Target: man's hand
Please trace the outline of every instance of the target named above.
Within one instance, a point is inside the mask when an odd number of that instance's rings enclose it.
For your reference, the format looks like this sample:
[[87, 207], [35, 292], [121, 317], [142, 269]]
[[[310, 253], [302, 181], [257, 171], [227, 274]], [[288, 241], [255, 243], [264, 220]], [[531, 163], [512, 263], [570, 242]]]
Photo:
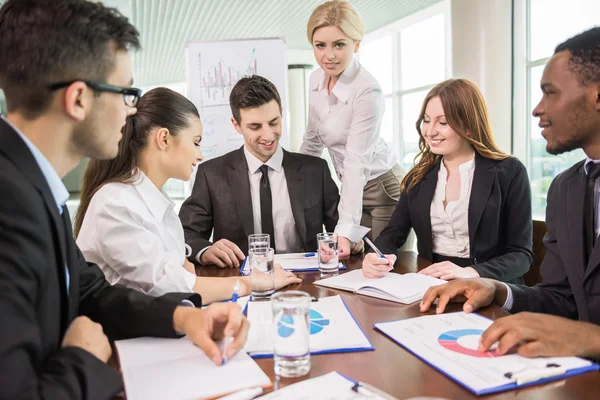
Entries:
[[112, 353], [112, 351], [107, 337], [104, 333], [101, 325], [91, 320], [85, 316], [79, 316], [72, 321], [67, 330], [63, 339], [61, 347], [78, 347], [88, 352], [106, 364]]
[[420, 311], [424, 312], [428, 311], [433, 302], [438, 299], [436, 311], [437, 314], [443, 313], [448, 302], [465, 302], [463, 310], [468, 313], [491, 304], [493, 300], [499, 306], [503, 305], [507, 296], [506, 286], [500, 282], [490, 279], [477, 278], [479, 279], [461, 279], [452, 281], [438, 286], [430, 287], [425, 294], [421, 302]]
[[433, 264], [426, 268], [420, 271], [419, 273], [436, 278], [444, 280], [451, 280], [461, 278], [479, 278], [480, 276], [478, 272], [471, 267], [461, 267], [451, 262], [447, 261], [442, 262]]
[[369, 278], [380, 278], [386, 275], [390, 271], [392, 270], [394, 265], [396, 261], [396, 255], [385, 255], [385, 259], [381, 257], [374, 253], [369, 253], [364, 257], [362, 265], [362, 272], [364, 277]]
[[352, 245], [351, 241], [347, 238], [342, 236], [338, 236], [338, 243], [337, 245], [339, 260], [347, 259], [351, 256]]
[[487, 351], [495, 343], [499, 341], [498, 351], [502, 356], [518, 345], [517, 353], [526, 357], [548, 357], [565, 356], [598, 357], [600, 353], [599, 345], [600, 339], [600, 327], [594, 324], [570, 320], [562, 317], [535, 313], [520, 313], [506, 317], [499, 318], [482, 334], [479, 351]]
[[247, 339], [249, 324], [239, 305], [234, 303], [214, 303], [203, 309], [181, 306], [177, 307], [174, 313], [174, 328], [176, 332], [183, 333], [211, 359], [216, 365], [220, 365], [224, 355], [215, 341], [220, 340], [227, 336], [235, 339], [224, 349], [228, 360], [234, 356], [244, 345]]
[[238, 268], [240, 265], [240, 261], [244, 261], [245, 255], [236, 244], [226, 239], [222, 239], [214, 243], [203, 253], [202, 252], [201, 260], [204, 265], [213, 264], [223, 268], [229, 267], [232, 268]]

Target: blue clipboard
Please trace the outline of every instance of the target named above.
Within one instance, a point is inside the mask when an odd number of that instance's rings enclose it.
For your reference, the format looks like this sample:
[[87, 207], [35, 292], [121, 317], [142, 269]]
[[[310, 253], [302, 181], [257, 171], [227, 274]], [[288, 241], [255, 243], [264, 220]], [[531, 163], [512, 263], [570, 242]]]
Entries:
[[[451, 380], [478, 396], [484, 395], [517, 389], [549, 382], [566, 378], [587, 372], [596, 371], [600, 370], [600, 365], [593, 363], [586, 367], [570, 369], [563, 374], [541, 379], [536, 381], [526, 383], [519, 385], [516, 382], [491, 388], [481, 390], [477, 390], [469, 386], [456, 378], [441, 368], [431, 363], [426, 359], [381, 330], [378, 325], [400, 321], [398, 320], [379, 323], [374, 323], [373, 326], [381, 333], [399, 345], [419, 359], [439, 372], [443, 374]], [[490, 319], [477, 313], [472, 313], [485, 318]]]
[[[340, 297], [343, 304], [355, 323], [363, 334], [369, 343], [369, 346], [353, 348], [344, 348], [314, 351], [309, 352], [312, 355], [324, 354], [339, 353], [355, 352], [366, 351], [376, 350], [360, 325], [356, 320], [354, 316], [347, 306], [344, 300]], [[254, 359], [270, 358], [274, 357], [272, 353], [268, 354], [263, 353], [255, 355], [249, 353], [250, 357]], [[247, 311], [247, 308], [243, 311]]]
[[[245, 257], [244, 261], [240, 267], [240, 275], [244, 276], [248, 276], [250, 272], [248, 266], [247, 268], [247, 263], [248, 257]], [[319, 271], [319, 270], [318, 266], [314, 268], [304, 269], [286, 269], [286, 271], [297, 272], [310, 272]], [[339, 264], [339, 270], [345, 270], [348, 268], [341, 261]]]

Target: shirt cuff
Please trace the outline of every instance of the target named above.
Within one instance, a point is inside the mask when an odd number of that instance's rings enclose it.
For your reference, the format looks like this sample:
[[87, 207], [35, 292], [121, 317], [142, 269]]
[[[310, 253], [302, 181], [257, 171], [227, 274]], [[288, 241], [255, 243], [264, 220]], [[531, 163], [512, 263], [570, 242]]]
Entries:
[[511, 311], [513, 304], [513, 296], [512, 291], [509, 285], [503, 282], [501, 282], [502, 284], [506, 286], [507, 292], [507, 297], [505, 302], [503, 306], [501, 307], [504, 311], [509, 312]]
[[342, 236], [347, 238], [353, 243], [357, 243], [361, 241], [364, 236], [363, 232], [365, 228], [359, 225], [356, 225], [352, 223], [341, 223], [336, 226], [334, 232], [338, 234], [338, 236]]
[[204, 252], [210, 248], [212, 246], [208, 246], [200, 250], [197, 254], [195, 258], [197, 262], [201, 265], [205, 265], [201, 260], [201, 258]]

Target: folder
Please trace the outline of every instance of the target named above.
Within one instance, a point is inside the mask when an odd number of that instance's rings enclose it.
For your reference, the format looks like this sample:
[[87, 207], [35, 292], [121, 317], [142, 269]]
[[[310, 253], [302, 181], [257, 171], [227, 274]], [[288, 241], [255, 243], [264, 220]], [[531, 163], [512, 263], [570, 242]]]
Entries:
[[375, 328], [426, 363], [476, 395], [483, 395], [515, 389], [560, 379], [590, 371], [600, 370], [600, 365], [578, 357], [568, 357], [526, 358], [515, 353], [503, 355], [497, 353], [493, 345], [488, 352], [478, 352], [477, 345], [481, 334], [494, 322], [478, 314], [459, 312], [446, 314], [426, 316], [402, 320], [378, 323], [374, 324]]
[[[293, 272], [298, 272], [319, 271], [317, 256], [308, 257], [300, 256], [304, 253], [297, 253], [297, 257], [293, 257], [290, 254], [274, 255], [274, 262], [281, 265], [283, 269]], [[250, 267], [248, 263], [248, 257], [246, 257], [243, 262], [240, 268], [240, 275], [249, 275], [250, 271]], [[345, 270], [347, 267], [340, 261], [339, 266], [339, 270]]]

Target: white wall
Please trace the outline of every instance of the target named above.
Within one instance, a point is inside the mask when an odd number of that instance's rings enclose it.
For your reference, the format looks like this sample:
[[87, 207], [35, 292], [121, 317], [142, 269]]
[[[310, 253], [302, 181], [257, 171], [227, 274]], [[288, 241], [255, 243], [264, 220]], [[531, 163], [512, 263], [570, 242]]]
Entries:
[[494, 137], [500, 148], [506, 152], [511, 152], [512, 86], [512, 10], [511, 0], [451, 0], [452, 51], [452, 77], [469, 79], [479, 87], [483, 94], [487, 104]]

